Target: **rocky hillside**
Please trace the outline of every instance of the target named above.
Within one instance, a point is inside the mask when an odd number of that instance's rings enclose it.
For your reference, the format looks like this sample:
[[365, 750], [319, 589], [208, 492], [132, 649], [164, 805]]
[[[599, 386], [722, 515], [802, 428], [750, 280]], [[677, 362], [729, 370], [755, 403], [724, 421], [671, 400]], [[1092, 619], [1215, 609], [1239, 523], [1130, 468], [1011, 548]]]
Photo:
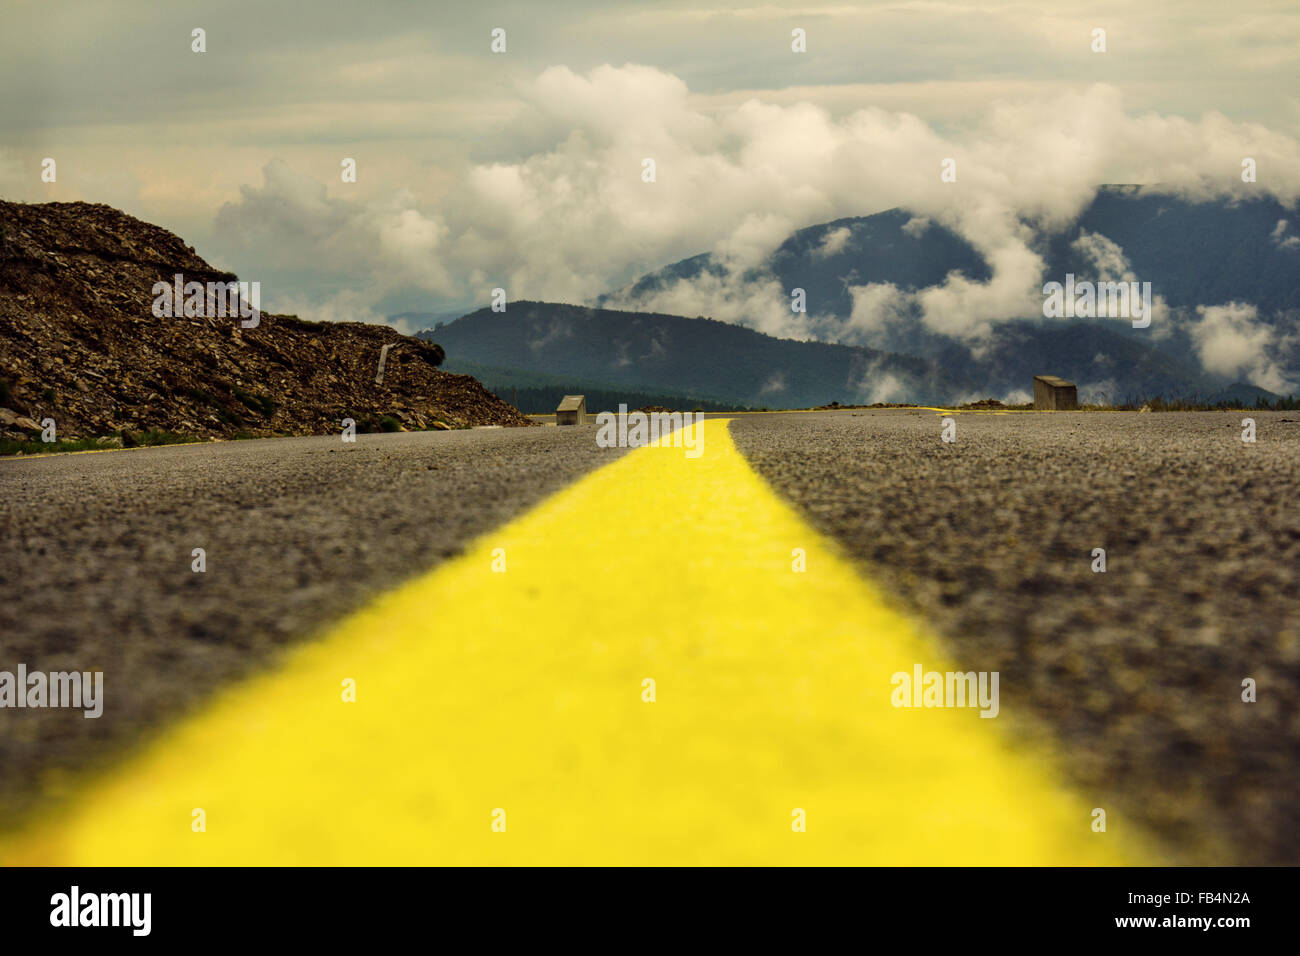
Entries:
[[[213, 269], [176, 235], [104, 205], [80, 203], [27, 204], [0, 202], [0, 438], [25, 438], [41, 419], [54, 418], [59, 439], [155, 430], [205, 438], [241, 435], [318, 434], [340, 431], [342, 418], [353, 417], [360, 431], [402, 427], [407, 429], [533, 424], [470, 377], [439, 371], [444, 355], [441, 346], [404, 336], [389, 327], [358, 323], [314, 323], [260, 312], [256, 327], [244, 328], [240, 317], [155, 317], [153, 286], [182, 273], [185, 282], [228, 282], [236, 277]], [[381, 384], [376, 384], [382, 348], [389, 344]]]

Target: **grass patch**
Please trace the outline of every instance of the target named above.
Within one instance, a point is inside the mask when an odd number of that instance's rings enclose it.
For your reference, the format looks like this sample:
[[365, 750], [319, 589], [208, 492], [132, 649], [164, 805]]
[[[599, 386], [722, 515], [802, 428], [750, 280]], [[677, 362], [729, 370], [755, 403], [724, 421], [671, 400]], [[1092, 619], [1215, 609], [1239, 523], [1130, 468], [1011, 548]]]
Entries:
[[1191, 411], [1248, 411], [1252, 410], [1269, 411], [1288, 411], [1300, 409], [1300, 396], [1283, 397], [1270, 401], [1261, 396], [1257, 398], [1253, 405], [1240, 401], [1223, 400], [1215, 402], [1207, 402], [1194, 399], [1186, 400], [1182, 399], [1166, 400], [1159, 396], [1146, 401], [1129, 402], [1116, 407], [1126, 411], [1139, 410], [1144, 405], [1154, 412]]
[[385, 428], [385, 420], [397, 421], [386, 415], [382, 419], [373, 415], [348, 412], [342, 417], [352, 419], [355, 424], [355, 431], [360, 434], [373, 434], [397, 429]]
[[[133, 435], [134, 443], [139, 446], [146, 447], [202, 442], [203, 438], [157, 430], [144, 430]], [[124, 445], [128, 433], [123, 432]]]
[[[39, 440], [0, 440], [0, 456], [51, 454], [107, 449], [116, 446], [100, 444], [96, 438], [65, 439], [47, 443]], [[134, 433], [125, 430], [118, 435], [122, 442], [122, 447], [147, 447], [202, 442], [202, 438], [157, 430], [146, 430]]]
[[272, 416], [278, 407], [276, 402], [268, 396], [257, 395], [234, 385], [231, 390], [232, 395], [251, 410], [258, 412], [268, 418]]
[[215, 410], [215, 414], [219, 421], [230, 427], [236, 428], [240, 428], [245, 425], [243, 418], [233, 411], [228, 408], [218, 406]]
[[49, 443], [38, 440], [0, 440], [0, 456], [43, 454], [82, 451], [101, 448], [93, 437], [77, 439], [57, 440]]

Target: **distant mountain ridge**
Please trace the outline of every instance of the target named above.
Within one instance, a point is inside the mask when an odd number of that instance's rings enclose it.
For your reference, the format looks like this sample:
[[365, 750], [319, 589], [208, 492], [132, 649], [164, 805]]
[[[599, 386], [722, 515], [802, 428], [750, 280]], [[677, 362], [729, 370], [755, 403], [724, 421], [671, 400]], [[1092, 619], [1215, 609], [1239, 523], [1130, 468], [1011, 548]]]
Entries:
[[[1278, 368], [1292, 382], [1300, 381], [1300, 215], [1269, 197], [1198, 202], [1155, 189], [1130, 186], [1102, 186], [1077, 220], [1059, 233], [1037, 232], [1031, 246], [1045, 261], [1043, 281], [1062, 281], [1067, 273], [1100, 279], [1096, 251], [1119, 258], [1135, 279], [1149, 282], [1171, 311], [1157, 331], [1134, 330], [1124, 321], [1045, 320], [1009, 316], [995, 324], [991, 339], [973, 345], [932, 331], [915, 315], [866, 331], [852, 323], [854, 286], [889, 284], [907, 293], [939, 285], [952, 273], [979, 283], [991, 278], [989, 266], [968, 242], [941, 224], [900, 209], [819, 224], [794, 232], [764, 262], [739, 276], [742, 283], [770, 281], [786, 295], [795, 287], [805, 290], [810, 327], [821, 341], [866, 345], [939, 363], [956, 380], [974, 381], [995, 394], [1025, 388], [1032, 375], [1047, 371], [1072, 377], [1098, 394], [1212, 396], [1242, 384], [1235, 377], [1206, 370], [1195, 334], [1199, 306], [1223, 307], [1233, 303], [1254, 307], [1252, 334], [1273, 334]], [[635, 310], [678, 282], [725, 275], [724, 265], [707, 253], [679, 260], [597, 301], [611, 307]], [[1070, 352], [1061, 346], [1068, 341], [1091, 351]]]
[[[1096, 273], [1096, 266], [1072, 246], [1086, 233], [1103, 236], [1118, 246], [1138, 280], [1149, 281], [1171, 306], [1181, 307], [1249, 301], [1265, 313], [1300, 309], [1300, 214], [1269, 197], [1229, 201], [1198, 202], [1136, 186], [1103, 186], [1075, 222], [1059, 233], [1040, 233], [1034, 246], [1046, 263], [1044, 279], [1061, 279], [1068, 271], [1084, 277]], [[785, 291], [797, 287], [806, 289], [809, 314], [847, 318], [853, 309], [848, 287], [886, 282], [910, 291], [940, 284], [951, 271], [980, 283], [992, 277], [990, 267], [967, 241], [940, 223], [897, 208], [870, 215], [838, 219], [797, 230], [749, 277], [773, 276]], [[596, 304], [607, 305], [626, 296], [640, 299], [679, 279], [722, 273], [722, 267], [709, 253], [686, 258], [640, 278], [622, 293], [601, 295]], [[1278, 235], [1278, 223], [1288, 223]]]
[[443, 366], [449, 371], [471, 375], [496, 395], [526, 414], [553, 413], [564, 395], [581, 394], [587, 396], [587, 411], [616, 410], [619, 404], [627, 404], [631, 409], [646, 406], [660, 406], [678, 410], [700, 410], [721, 411], [746, 410], [752, 406], [714, 398], [654, 390], [645, 390], [589, 379], [559, 376], [505, 367], [489, 366], [466, 360], [450, 359]]
[[942, 401], [972, 385], [928, 361], [861, 347], [778, 339], [736, 325], [702, 318], [619, 311], [564, 304], [522, 301], [509, 303], [504, 313], [485, 308], [418, 336], [441, 343], [450, 360], [571, 378], [606, 382], [645, 392], [666, 392], [743, 405], [782, 408], [812, 406], [834, 401], [891, 401], [901, 394], [914, 401]]
[[1268, 391], [1207, 376], [1195, 365], [1123, 337], [1102, 322], [1049, 323], [1024, 320], [997, 325], [988, 354], [976, 359], [955, 342], [930, 361], [861, 347], [778, 339], [738, 326], [707, 319], [598, 309], [552, 303], [516, 302], [500, 314], [485, 308], [418, 336], [437, 341], [448, 351], [447, 366], [475, 374], [505, 399], [512, 389], [528, 390], [568, 382], [571, 388], [613, 393], [619, 386], [642, 395], [657, 394], [665, 405], [671, 396], [689, 396], [690, 405], [802, 408], [838, 401], [845, 404], [901, 401], [945, 404], [1032, 390], [1032, 375], [1025, 368], [1052, 370], [1074, 381], [1092, 381], [1122, 366], [1141, 387], [1093, 388], [1080, 397], [1090, 402], [1117, 403], [1156, 396], [1249, 401], [1272, 397]]
[[[848, 287], [886, 281], [909, 290], [940, 284], [951, 271], [976, 281], [987, 281], [992, 273], [977, 251], [965, 240], [941, 226], [908, 227], [920, 219], [899, 208], [864, 217], [844, 218], [798, 230], [782, 243], [763, 266], [750, 271], [744, 278], [751, 281], [768, 274], [778, 279], [783, 289], [803, 288], [807, 292], [810, 312], [848, 317], [853, 309]], [[651, 295], [678, 280], [690, 280], [705, 274], [720, 276], [724, 269], [707, 253], [674, 263], [635, 282], [626, 294], [634, 299]], [[612, 293], [597, 298], [597, 305], [619, 308]]]

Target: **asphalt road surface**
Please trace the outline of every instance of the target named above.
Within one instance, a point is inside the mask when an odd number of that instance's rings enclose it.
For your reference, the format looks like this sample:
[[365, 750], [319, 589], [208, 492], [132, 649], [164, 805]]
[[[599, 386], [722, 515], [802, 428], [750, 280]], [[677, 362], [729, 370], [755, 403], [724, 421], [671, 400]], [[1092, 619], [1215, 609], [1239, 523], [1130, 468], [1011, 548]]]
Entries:
[[[958, 663], [974, 670], [1000, 671], [1003, 700], [1012, 711], [1024, 708], [1039, 720], [1021, 732], [1051, 734], [1064, 749], [1066, 772], [1102, 806], [1121, 805], [1178, 852], [1203, 862], [1295, 863], [1300, 860], [1300, 481], [1300, 413], [956, 413], [956, 442], [940, 441], [941, 415], [918, 410], [742, 417], [731, 427], [739, 448], [769, 482], [858, 559], [898, 602], [940, 631]], [[1241, 419], [1256, 419], [1256, 443], [1243, 443]], [[1257, 681], [1257, 702], [1242, 702], [1244, 678]], [[1092, 571], [1094, 548], [1106, 550], [1106, 573]]]
[[[930, 409], [734, 415], [730, 434], [750, 463], [813, 527], [830, 536], [898, 608], [941, 636], [950, 659], [974, 671], [998, 671], [1012, 735], [1059, 749], [1068, 784], [1154, 837], [1166, 859], [1226, 863], [1294, 863], [1300, 848], [1300, 579], [1300, 414], [1256, 413], [1257, 442], [1241, 442], [1241, 413], [956, 414], [956, 442], [940, 441], [941, 416]], [[596, 447], [591, 426], [363, 436], [352, 446], [333, 438], [254, 441], [0, 461], [0, 584], [5, 588], [0, 670], [104, 670], [120, 688], [98, 721], [60, 710], [0, 710], [0, 834], [69, 797], [86, 769], [106, 768], [243, 676], [274, 668], [281, 654], [394, 586], [457, 555], [465, 545], [623, 453]], [[691, 569], [667, 567], [663, 573], [691, 589]], [[191, 571], [193, 548], [206, 550], [206, 573]], [[1241, 700], [1246, 677], [1257, 682], [1257, 702]], [[1095, 547], [1106, 549], [1106, 573], [1093, 572]]]
[[[590, 436], [554, 427], [360, 435], [350, 444], [338, 437], [292, 438], [187, 445], [0, 461], [0, 518], [5, 544], [0, 556], [0, 588], [7, 597], [0, 611], [0, 670], [103, 670], [117, 687], [131, 688], [96, 720], [68, 710], [0, 710], [0, 821], [12, 826], [37, 805], [64, 796], [71, 773], [108, 764], [125, 748], [201, 702], [224, 684], [271, 664], [284, 646], [301, 641], [401, 581], [460, 552], [465, 544], [624, 451], [598, 448]], [[206, 572], [192, 571], [194, 548], [205, 549]]]

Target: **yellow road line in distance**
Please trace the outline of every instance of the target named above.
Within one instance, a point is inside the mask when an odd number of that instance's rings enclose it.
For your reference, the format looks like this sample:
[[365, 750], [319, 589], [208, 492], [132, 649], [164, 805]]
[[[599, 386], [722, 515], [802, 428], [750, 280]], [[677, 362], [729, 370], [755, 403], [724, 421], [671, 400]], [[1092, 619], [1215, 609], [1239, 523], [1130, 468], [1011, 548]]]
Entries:
[[[281, 668], [232, 688], [84, 792], [78, 802], [10, 840], [0, 858], [15, 864], [1103, 864], [1136, 862], [1141, 855], [1119, 832], [1093, 833], [1090, 802], [1060, 786], [1047, 760], [1011, 749], [1001, 719], [983, 719], [971, 708], [895, 708], [891, 675], [914, 670], [957, 671], [936, 642], [887, 606], [875, 587], [767, 487], [733, 446], [724, 418], [703, 421], [704, 456], [690, 459], [681, 448], [644, 447], [593, 473], [469, 548], [466, 553], [378, 600], [289, 657]], [[344, 680], [355, 679], [356, 703], [342, 702]], [[792, 571], [795, 548], [805, 551], [806, 572]], [[192, 830], [195, 809], [204, 810], [206, 831]]]

